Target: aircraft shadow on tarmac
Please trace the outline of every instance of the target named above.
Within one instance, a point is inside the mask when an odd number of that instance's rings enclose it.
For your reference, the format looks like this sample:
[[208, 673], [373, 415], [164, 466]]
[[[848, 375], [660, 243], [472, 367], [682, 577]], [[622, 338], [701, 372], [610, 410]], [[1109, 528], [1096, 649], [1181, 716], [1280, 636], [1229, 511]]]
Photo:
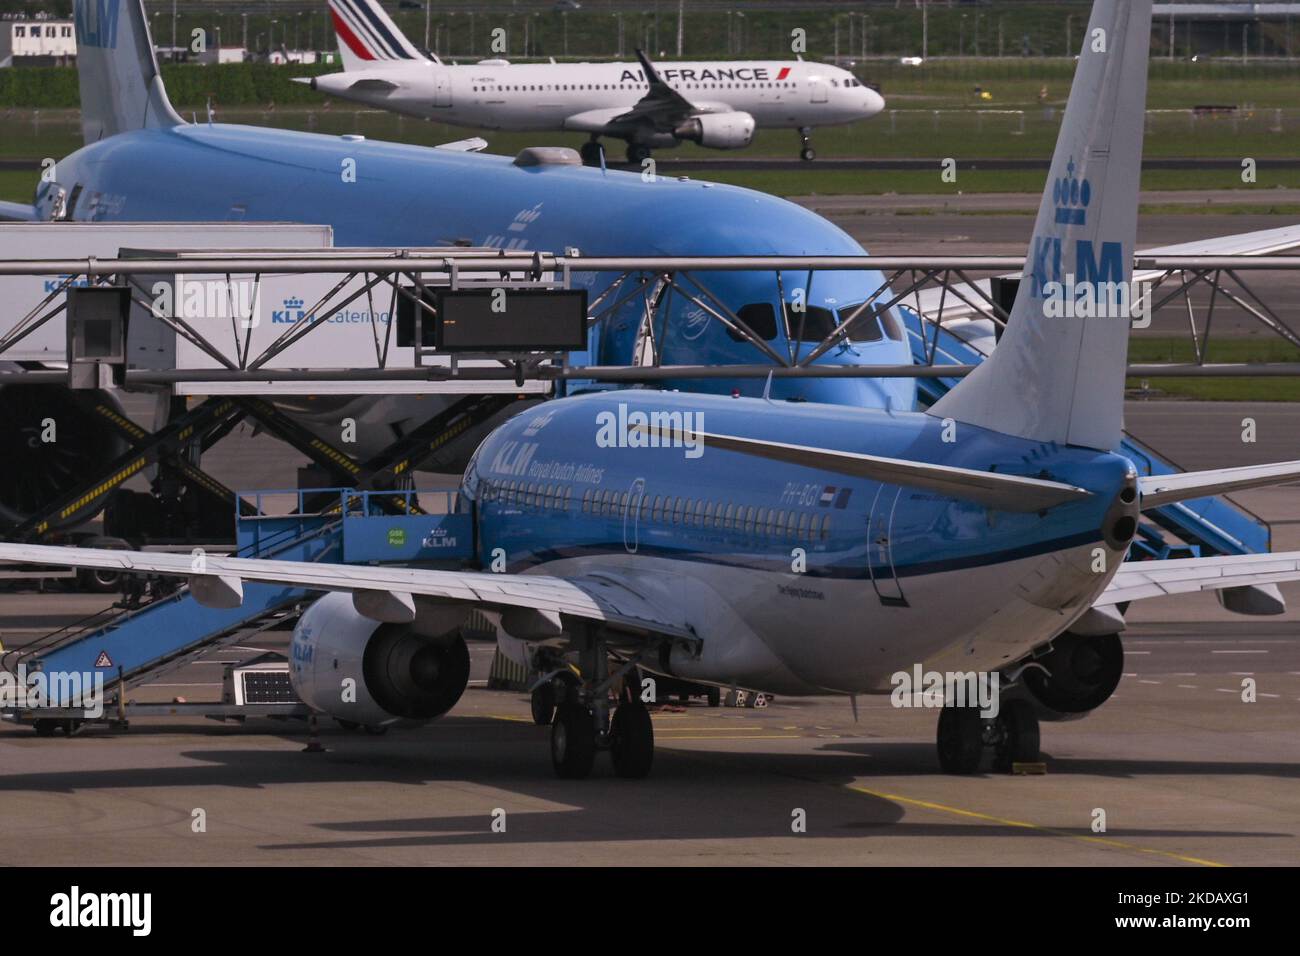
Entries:
[[[481, 814], [387, 818], [378, 807], [372, 819], [311, 822], [311, 803], [304, 804], [304, 825], [338, 837], [258, 845], [265, 851], [605, 841], [745, 839], [788, 835], [791, 807], [803, 807], [821, 835], [879, 830], [892, 836], [939, 837], [1092, 835], [1086, 826], [1037, 830], [999, 823], [902, 821], [907, 809], [901, 802], [846, 787], [855, 782], [870, 789], [872, 776], [936, 776], [931, 744], [870, 741], [823, 743], [812, 753], [686, 751], [662, 744], [651, 779], [622, 781], [602, 762], [588, 781], [554, 779], [545, 745], [546, 730], [527, 725], [470, 717], [445, 719], [436, 738], [397, 734], [382, 738], [364, 738], [333, 731], [321, 733], [327, 754], [288, 753], [281, 749], [220, 748], [178, 752], [189, 766], [60, 770], [0, 775], [0, 792], [83, 792], [99, 789], [166, 788], [224, 788], [255, 790], [284, 785], [347, 783], [409, 785], [470, 781], [486, 790]], [[1300, 765], [1257, 762], [1049, 759], [1052, 774], [1130, 777], [1149, 775], [1255, 775], [1300, 778]], [[1293, 834], [1228, 830], [1137, 828], [1114, 832], [1116, 837], [1290, 838]], [[498, 805], [508, 809], [508, 833], [491, 832], [491, 810]], [[547, 810], [520, 809], [539, 802], [550, 804]], [[82, 741], [113, 740], [107, 735]]]

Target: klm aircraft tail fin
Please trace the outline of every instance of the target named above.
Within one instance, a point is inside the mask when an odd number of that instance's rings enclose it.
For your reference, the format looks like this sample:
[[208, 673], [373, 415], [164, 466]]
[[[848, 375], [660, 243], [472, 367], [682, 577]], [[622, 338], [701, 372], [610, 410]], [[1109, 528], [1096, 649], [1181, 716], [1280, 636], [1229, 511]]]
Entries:
[[129, 130], [175, 126], [184, 124], [168, 100], [158, 68], [141, 0], [75, 0], [74, 8], [78, 53], [77, 64], [80, 88], [83, 136], [87, 144]]
[[1122, 425], [1122, 405], [1130, 319], [1130, 281], [1136, 230], [1152, 6], [1151, 0], [1095, 0], [1029, 250], [1029, 259], [1007, 327], [993, 355], [930, 409], [931, 414], [1031, 439], [1109, 450], [1119, 445]]

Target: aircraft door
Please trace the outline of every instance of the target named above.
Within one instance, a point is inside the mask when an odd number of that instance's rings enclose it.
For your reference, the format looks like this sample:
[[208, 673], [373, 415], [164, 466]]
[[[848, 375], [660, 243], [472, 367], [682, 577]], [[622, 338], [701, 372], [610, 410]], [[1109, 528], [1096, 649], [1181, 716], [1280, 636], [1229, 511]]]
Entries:
[[819, 104], [828, 102], [828, 86], [825, 77], [813, 76], [809, 78], [810, 88], [810, 103]]
[[894, 515], [902, 489], [898, 486], [881, 484], [873, 502], [869, 526], [869, 569], [874, 587], [881, 603], [887, 606], [904, 607], [908, 605], [894, 567], [891, 538]]
[[434, 107], [448, 107], [452, 106], [450, 76], [447, 70], [435, 70], [434, 81]]
[[631, 484], [623, 516], [623, 539], [626, 552], [633, 554], [637, 552], [639, 544], [639, 518], [642, 502], [645, 492], [645, 482], [644, 478], [638, 478]]

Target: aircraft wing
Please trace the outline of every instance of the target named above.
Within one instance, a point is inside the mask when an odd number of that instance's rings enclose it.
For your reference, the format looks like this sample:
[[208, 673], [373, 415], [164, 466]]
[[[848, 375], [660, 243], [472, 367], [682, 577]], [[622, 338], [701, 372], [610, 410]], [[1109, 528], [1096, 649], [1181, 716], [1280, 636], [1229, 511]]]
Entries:
[[717, 103], [701, 104], [692, 103], [664, 82], [653, 65], [642, 50], [636, 52], [649, 86], [646, 94], [629, 109], [617, 108], [590, 110], [567, 118], [564, 124], [566, 129], [586, 132], [615, 134], [636, 127], [648, 126], [657, 129], [670, 129], [683, 120], [701, 113], [722, 111], [729, 108], [724, 104]]
[[356, 593], [380, 592], [473, 605], [494, 610], [524, 609], [603, 623], [616, 630], [638, 634], [654, 633], [673, 637], [694, 638], [686, 622], [639, 592], [629, 583], [609, 575], [593, 574], [570, 578], [547, 576], [285, 561], [205, 555], [201, 570], [196, 571], [192, 555], [22, 544], [0, 544], [0, 562], [72, 567], [161, 574], [188, 578], [197, 599], [209, 583], [242, 596], [242, 580], [278, 584], [310, 590]]
[[487, 148], [488, 144], [486, 140], [480, 137], [470, 137], [464, 139], [437, 144], [436, 148], [454, 151], [473, 152], [478, 152]]
[[23, 204], [4, 201], [0, 201], [0, 221], [21, 221], [28, 222], [37, 221], [37, 215], [35, 207], [30, 204]]
[[1237, 588], [1300, 581], [1300, 552], [1271, 553], [1135, 562], [1125, 562], [1119, 569], [1103, 594], [1094, 602], [1094, 606], [1103, 607], [1160, 596]]

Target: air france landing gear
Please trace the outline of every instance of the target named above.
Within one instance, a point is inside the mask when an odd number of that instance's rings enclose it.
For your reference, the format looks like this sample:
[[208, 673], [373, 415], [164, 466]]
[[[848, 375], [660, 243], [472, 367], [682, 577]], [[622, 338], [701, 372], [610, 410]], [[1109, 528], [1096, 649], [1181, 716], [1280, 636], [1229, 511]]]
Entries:
[[641, 166], [644, 161], [650, 157], [651, 151], [648, 147], [634, 143], [629, 143], [626, 154], [628, 163], [635, 166]]
[[598, 140], [592, 139], [585, 143], [580, 147], [580, 156], [583, 164], [587, 166], [599, 167], [601, 164], [601, 159], [603, 152], [603, 146]]
[[994, 753], [993, 768], [1000, 772], [1011, 772], [1015, 763], [1036, 763], [1039, 759], [1040, 736], [1038, 721], [1031, 706], [1024, 700], [1009, 700], [1001, 703], [997, 717], [983, 718], [978, 708], [946, 705], [940, 714], [937, 738], [938, 755], [941, 768], [947, 773], [964, 775], [976, 773], [979, 769], [985, 748], [991, 748]]
[[816, 156], [816, 152], [813, 148], [811, 142], [811, 128], [805, 127], [799, 130], [801, 138], [801, 147], [800, 156], [801, 160], [809, 162], [815, 160]]

